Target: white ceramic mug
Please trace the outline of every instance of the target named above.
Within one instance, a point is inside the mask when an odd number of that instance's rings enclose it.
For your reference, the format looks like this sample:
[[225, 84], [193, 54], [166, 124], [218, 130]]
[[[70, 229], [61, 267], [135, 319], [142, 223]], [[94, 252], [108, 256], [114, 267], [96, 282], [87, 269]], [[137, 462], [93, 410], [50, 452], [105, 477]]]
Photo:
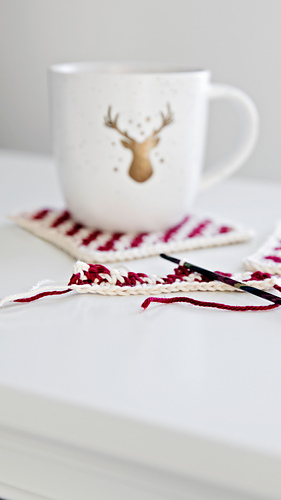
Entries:
[[[230, 86], [210, 83], [210, 72], [206, 70], [193, 70], [157, 64], [103, 63], [61, 63], [51, 66], [49, 73], [52, 142], [62, 189], [68, 209], [78, 222], [100, 229], [118, 232], [143, 232], [167, 229], [180, 221], [188, 212], [199, 189], [210, 186], [233, 173], [242, 166], [254, 148], [258, 133], [258, 116], [256, 108], [251, 99], [242, 91]], [[234, 150], [226, 161], [202, 175], [202, 165], [204, 158], [209, 100], [219, 98], [231, 100], [238, 112], [240, 135]]]

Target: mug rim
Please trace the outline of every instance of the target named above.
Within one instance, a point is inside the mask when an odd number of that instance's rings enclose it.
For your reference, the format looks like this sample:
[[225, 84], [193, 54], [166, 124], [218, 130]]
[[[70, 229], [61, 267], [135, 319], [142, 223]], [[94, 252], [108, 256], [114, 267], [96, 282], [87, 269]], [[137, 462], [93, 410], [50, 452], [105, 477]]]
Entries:
[[108, 61], [79, 61], [77, 62], [68, 62], [52, 64], [49, 68], [50, 72], [58, 74], [71, 75], [85, 73], [89, 73], [113, 75], [121, 74], [124, 75], [148, 75], [167, 74], [171, 75], [176, 74], [204, 74], [211, 72], [207, 69], [195, 68], [193, 69], [184, 64], [180, 64], [160, 62], [118, 61], [114, 62]]

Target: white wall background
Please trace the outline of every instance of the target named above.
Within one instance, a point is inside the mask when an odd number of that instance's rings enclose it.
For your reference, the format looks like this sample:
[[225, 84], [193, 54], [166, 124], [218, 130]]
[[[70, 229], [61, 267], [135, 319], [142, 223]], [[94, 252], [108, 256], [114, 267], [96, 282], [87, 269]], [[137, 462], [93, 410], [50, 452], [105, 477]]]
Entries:
[[[46, 73], [48, 65], [57, 62], [87, 60], [124, 60], [157, 61], [183, 63], [191, 67], [209, 67], [213, 73], [213, 80], [238, 86], [251, 95], [258, 107], [261, 119], [261, 130], [258, 147], [244, 169], [244, 174], [281, 179], [281, 28], [281, 0], [49, 0], [0, 0], [0, 147], [38, 152], [50, 152], [48, 124], [48, 107]], [[235, 123], [230, 109], [224, 104], [213, 104], [210, 119], [210, 137], [207, 152], [207, 161], [218, 158], [227, 150], [235, 130]]]

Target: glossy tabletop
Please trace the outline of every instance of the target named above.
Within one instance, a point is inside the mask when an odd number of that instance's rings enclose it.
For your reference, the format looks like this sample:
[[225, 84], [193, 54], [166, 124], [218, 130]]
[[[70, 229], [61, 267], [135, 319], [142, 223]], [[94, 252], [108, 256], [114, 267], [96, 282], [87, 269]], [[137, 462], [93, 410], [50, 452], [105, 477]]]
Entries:
[[[145, 311], [141, 310], [142, 296], [115, 297], [71, 294], [27, 304], [10, 305], [0, 310], [0, 495], [14, 500], [27, 498], [74, 499], [82, 492], [84, 498], [135, 498], [209, 498], [281, 498], [281, 309], [265, 312], [232, 312], [196, 308], [185, 304], [161, 305], [153, 304]], [[66, 283], [72, 273], [74, 259], [57, 248], [14, 225], [6, 216], [22, 209], [63, 205], [53, 160], [48, 157], [2, 151], [0, 155], [0, 297], [27, 290], [44, 278]], [[243, 270], [243, 259], [259, 247], [281, 218], [281, 183], [237, 177], [199, 195], [193, 210], [240, 223], [255, 231], [255, 236], [247, 243], [180, 253], [199, 266], [227, 272]], [[126, 262], [132, 271], [163, 275], [172, 271], [173, 265], [157, 257]], [[260, 304], [262, 300], [242, 293], [197, 293], [190, 296], [234, 304]]]

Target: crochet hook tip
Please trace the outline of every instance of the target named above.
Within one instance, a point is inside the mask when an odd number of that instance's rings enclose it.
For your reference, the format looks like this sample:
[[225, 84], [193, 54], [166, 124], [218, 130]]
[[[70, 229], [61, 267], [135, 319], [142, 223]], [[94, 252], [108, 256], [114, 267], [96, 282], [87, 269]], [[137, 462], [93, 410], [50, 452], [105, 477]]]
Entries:
[[176, 258], [169, 256], [163, 253], [160, 253], [160, 257], [164, 258], [165, 259], [175, 263], [178, 264], [180, 263], [180, 260]]

